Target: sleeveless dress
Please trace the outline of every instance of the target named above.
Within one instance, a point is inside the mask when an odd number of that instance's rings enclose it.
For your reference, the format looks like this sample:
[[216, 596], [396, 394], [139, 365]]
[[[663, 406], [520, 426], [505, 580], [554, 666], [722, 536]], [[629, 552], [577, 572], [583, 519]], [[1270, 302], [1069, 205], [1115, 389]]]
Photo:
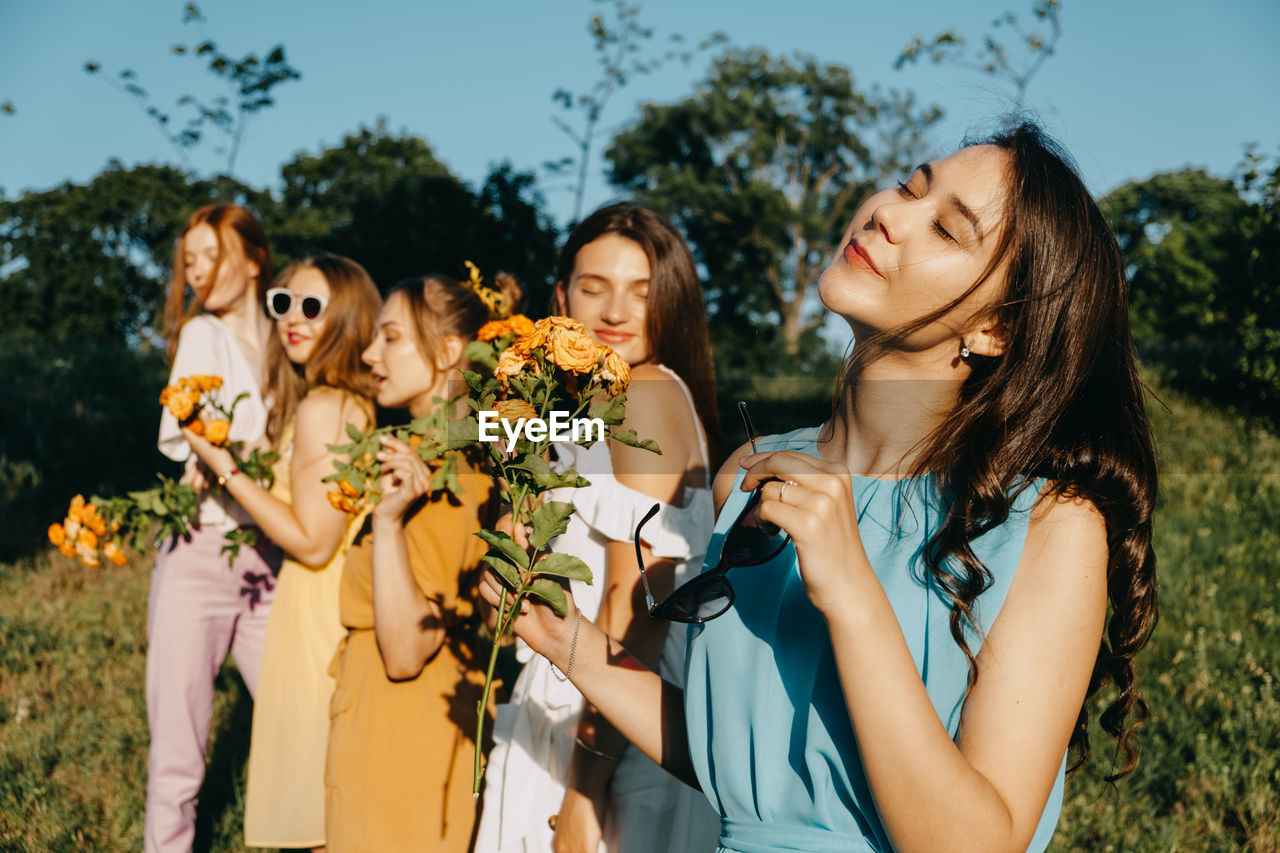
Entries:
[[475, 533], [490, 520], [494, 505], [493, 478], [460, 457], [458, 475], [463, 492], [460, 499], [439, 491], [412, 506], [402, 521], [410, 571], [420, 591], [440, 606], [445, 634], [444, 644], [414, 678], [394, 681], [388, 678], [376, 638], [373, 596], [373, 535], [362, 532], [350, 552], [341, 577], [340, 608], [345, 635], [331, 666], [338, 683], [327, 711], [330, 719], [327, 767], [325, 771], [327, 848], [330, 853], [466, 853], [471, 847], [479, 803], [472, 794], [476, 711], [482, 693], [489, 643], [481, 638], [476, 610], [476, 586], [487, 546]]
[[[809, 600], [799, 574], [794, 547], [789, 545], [774, 559], [758, 566], [733, 568], [727, 573], [736, 595], [732, 608], [718, 619], [689, 626], [685, 702], [691, 757], [701, 786], [721, 814], [720, 850], [752, 853], [892, 850], [862, 767], [825, 620]], [[949, 633], [949, 601], [932, 581], [922, 561], [923, 546], [944, 518], [931, 477], [898, 481], [852, 477], [859, 529], [868, 557], [892, 605], [932, 703], [953, 739], [957, 733], [968, 674], [967, 660]], [[976, 600], [975, 617], [985, 633], [998, 615], [1021, 557], [1029, 514], [1043, 482], [1035, 482], [1017, 497], [1007, 522], [973, 541], [972, 548], [993, 576], [993, 584]], [[1065, 757], [1029, 849], [1042, 851], [1051, 839], [1062, 802]], [[716, 566], [724, 536], [750, 495], [735, 486], [719, 517], [707, 557], [707, 568]], [[796, 449], [816, 456], [817, 427], [760, 440], [760, 450]], [[971, 635], [969, 642], [976, 655], [982, 639]]]
[[[519, 642], [518, 657], [525, 662], [508, 703], [498, 705], [493, 747], [486, 770], [483, 813], [475, 850], [479, 853], [545, 853], [551, 849], [552, 834], [547, 817], [560, 812], [583, 699], [571, 682], [561, 681], [551, 664]], [[611, 853], [707, 853], [715, 843], [719, 821], [701, 793], [683, 784], [628, 744], [611, 779], [603, 847]], [[573, 597], [586, 618], [594, 620], [600, 607], [607, 542], [633, 542], [635, 526], [658, 500], [620, 484], [613, 474], [608, 442], [602, 440], [587, 448], [567, 443], [556, 445], [559, 471], [572, 467], [592, 483], [586, 488], [549, 492], [551, 500], [572, 500], [576, 509], [566, 532], [551, 543], [551, 550], [583, 558], [594, 574], [593, 585], [571, 580]], [[688, 578], [699, 565], [715, 522], [709, 475], [703, 487], [684, 486], [679, 505], [665, 504], [645, 528], [644, 537], [654, 555], [674, 560], [676, 586]], [[681, 625], [670, 626], [659, 665], [660, 675], [677, 685], [683, 682], [685, 636]], [[678, 382], [696, 419], [696, 411], [686, 386], [672, 370], [659, 366]], [[704, 467], [710, 471], [706, 441], [698, 431]]]
[[[245, 800], [245, 838], [247, 846], [275, 848], [315, 847], [325, 844], [325, 801], [324, 774], [329, 725], [329, 705], [335, 682], [328, 669], [345, 631], [339, 617], [339, 591], [346, 554], [364, 517], [351, 518], [339, 547], [324, 568], [311, 568], [286, 557], [280, 573], [263, 649], [259, 688], [255, 701]], [[293, 503], [290, 476], [295, 424], [291, 421], [283, 429], [279, 445], [281, 457], [275, 468], [276, 480], [269, 494], [286, 503]]]

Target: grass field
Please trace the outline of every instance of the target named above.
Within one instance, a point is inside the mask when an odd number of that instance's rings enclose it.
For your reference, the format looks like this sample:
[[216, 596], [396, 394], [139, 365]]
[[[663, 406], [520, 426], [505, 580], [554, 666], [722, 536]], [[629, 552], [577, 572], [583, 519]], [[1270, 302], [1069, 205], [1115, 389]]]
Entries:
[[[1142, 735], [1143, 759], [1136, 773], [1111, 787], [1102, 781], [1113, 760], [1106, 736], [1095, 732], [1093, 760], [1068, 780], [1065, 807], [1052, 850], [1138, 851], [1280, 850], [1280, 702], [1275, 681], [1280, 674], [1280, 439], [1258, 428], [1169, 394], [1169, 411], [1153, 406], [1163, 476], [1155, 542], [1160, 561], [1161, 619], [1151, 643], [1140, 659], [1151, 719]], [[147, 734], [143, 690], [148, 563], [139, 560], [124, 569], [91, 571], [42, 555], [0, 568], [0, 851], [141, 850]], [[243, 851], [239, 834], [251, 704], [239, 678], [228, 665], [221, 673], [210, 748], [210, 766], [198, 813], [197, 850]]]

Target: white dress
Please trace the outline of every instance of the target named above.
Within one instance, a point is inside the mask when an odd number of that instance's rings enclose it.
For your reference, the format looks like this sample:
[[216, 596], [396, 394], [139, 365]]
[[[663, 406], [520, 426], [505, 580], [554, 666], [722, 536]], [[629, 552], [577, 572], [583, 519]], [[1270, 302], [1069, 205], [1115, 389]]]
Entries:
[[[545, 853], [551, 849], [552, 832], [547, 819], [561, 808], [583, 697], [543, 656], [535, 655], [521, 643], [517, 655], [526, 662], [515, 684], [510, 702], [497, 706], [493, 746], [486, 769], [483, 808], [475, 848], [476, 853]], [[604, 848], [610, 853], [703, 853], [715, 849], [720, 827], [718, 816], [702, 793], [685, 785], [628, 744], [610, 782]], [[657, 500], [618, 483], [612, 472], [608, 443], [601, 441], [588, 448], [567, 444], [556, 445], [562, 467], [573, 467], [593, 485], [550, 497], [573, 500], [576, 511], [566, 532], [551, 543], [552, 550], [582, 558], [595, 573], [595, 585], [571, 581], [574, 599], [586, 618], [594, 619], [599, 609], [607, 542], [633, 542], [635, 527]], [[679, 505], [663, 504], [658, 514], [645, 525], [644, 538], [654, 556], [674, 560], [676, 586], [699, 570], [714, 524], [708, 453], [700, 431], [699, 436], [708, 481], [703, 488], [684, 487]], [[672, 622], [663, 650], [658, 673], [676, 685], [683, 685], [686, 639], [685, 625]], [[696, 418], [690, 393], [674, 372], [662, 366], [679, 383]]]

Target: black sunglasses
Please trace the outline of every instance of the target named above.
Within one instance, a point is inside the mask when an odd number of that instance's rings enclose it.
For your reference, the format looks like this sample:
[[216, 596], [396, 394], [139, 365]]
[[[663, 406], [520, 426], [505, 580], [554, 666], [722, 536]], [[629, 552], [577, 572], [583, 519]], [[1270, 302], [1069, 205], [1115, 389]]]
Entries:
[[[776, 526], [756, 518], [756, 510], [760, 501], [762, 484], [753, 491], [747, 502], [725, 535], [719, 561], [715, 567], [692, 578], [655, 606], [645, 570], [641, 548], [641, 529], [660, 510], [661, 504], [654, 504], [637, 526], [634, 539], [637, 559], [645, 591], [646, 605], [651, 616], [686, 623], [706, 622], [725, 613], [734, 603], [734, 591], [726, 576], [729, 568], [759, 565], [773, 559], [786, 547], [790, 540], [789, 535]], [[753, 451], [756, 451], [756, 437], [744, 401], [738, 403]]]
[[275, 320], [282, 320], [288, 317], [292, 311], [297, 299], [304, 321], [313, 322], [321, 318], [327, 307], [327, 298], [318, 294], [305, 294], [298, 296], [286, 287], [276, 287], [267, 291], [266, 302], [268, 312]]

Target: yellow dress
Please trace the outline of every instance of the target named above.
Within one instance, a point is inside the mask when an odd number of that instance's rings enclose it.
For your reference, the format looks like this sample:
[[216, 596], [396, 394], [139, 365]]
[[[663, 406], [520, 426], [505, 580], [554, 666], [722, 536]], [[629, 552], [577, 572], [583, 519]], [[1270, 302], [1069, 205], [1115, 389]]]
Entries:
[[[251, 847], [313, 847], [325, 845], [324, 774], [329, 722], [329, 705], [335, 682], [328, 670], [334, 653], [346, 632], [339, 618], [339, 589], [345, 556], [364, 516], [351, 520], [339, 549], [323, 568], [313, 569], [286, 558], [282, 566], [267, 627], [254, 710], [245, 805], [245, 843]], [[279, 444], [281, 454], [271, 495], [291, 504], [290, 467], [295, 426], [291, 421], [283, 430]]]
[[478, 639], [475, 586], [486, 544], [474, 534], [489, 511], [493, 480], [460, 460], [459, 477], [464, 493], [461, 501], [439, 492], [407, 514], [404, 527], [411, 571], [422, 593], [440, 604], [446, 629], [446, 642], [415, 679], [394, 682], [388, 679], [375, 637], [372, 592], [372, 537], [367, 524], [348, 555], [341, 588], [341, 616], [349, 632], [333, 664], [338, 683], [332, 699], [329, 750], [326, 774], [327, 837], [329, 853], [395, 853], [400, 850], [463, 853], [470, 848], [479, 803], [471, 794], [476, 710], [482, 689], [488, 646]]

